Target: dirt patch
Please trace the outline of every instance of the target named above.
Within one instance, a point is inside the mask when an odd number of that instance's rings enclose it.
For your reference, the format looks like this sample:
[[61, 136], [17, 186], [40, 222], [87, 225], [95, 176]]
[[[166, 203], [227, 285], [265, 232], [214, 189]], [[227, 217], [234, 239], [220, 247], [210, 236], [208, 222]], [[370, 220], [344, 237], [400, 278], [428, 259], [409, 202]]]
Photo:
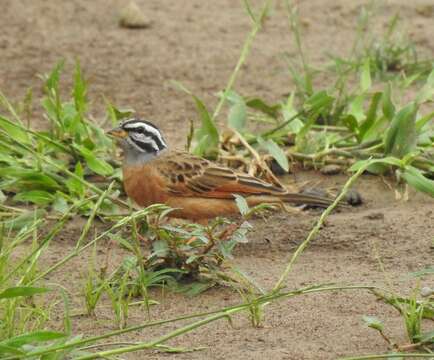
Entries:
[[[95, 105], [93, 116], [100, 119], [105, 111], [100, 97], [103, 93], [116, 104], [135, 108], [139, 114], [160, 125], [173, 145], [183, 146], [190, 118], [197, 119], [189, 98], [168, 86], [171, 78], [180, 81], [212, 106], [216, 101], [215, 93], [223, 88], [236, 62], [250, 24], [241, 3], [232, 0], [210, 1], [137, 1], [154, 23], [150, 29], [128, 30], [117, 27], [116, 15], [123, 2], [112, 0], [77, 1], [71, 2], [4, 0], [0, 20], [3, 26], [0, 41], [1, 56], [0, 89], [15, 102], [23, 97], [28, 87], [33, 87], [36, 96], [41, 93], [39, 74], [49, 71], [60, 58], [66, 58], [66, 73], [71, 74], [74, 58], [78, 58], [90, 83], [90, 96]], [[287, 282], [290, 288], [325, 282], [375, 284], [408, 293], [411, 285], [408, 273], [433, 264], [434, 201], [428, 197], [411, 193], [409, 202], [397, 201], [393, 192], [380, 178], [364, 177], [358, 187], [366, 201], [363, 207], [333, 214], [320, 234], [297, 263]], [[361, 315], [374, 315], [384, 320], [388, 334], [397, 342], [405, 342], [405, 330], [397, 313], [361, 290], [299, 297], [268, 305], [263, 328], [253, 328], [244, 315], [235, 317], [233, 329], [226, 321], [220, 321], [173, 341], [171, 345], [208, 347], [204, 351], [186, 354], [170, 355], [180, 359], [261, 359], [267, 357], [275, 359], [334, 359], [343, 355], [387, 351], [384, 341], [362, 323]], [[249, 243], [240, 247], [236, 254], [236, 263], [266, 289], [273, 285], [294, 248], [306, 237], [319, 213], [310, 211], [291, 216], [276, 213], [265, 221], [257, 220]], [[244, 95], [254, 94], [273, 101], [289, 91], [292, 85], [281, 54], [285, 51], [294, 56], [295, 50], [280, 3], [255, 43], [235, 88]], [[359, 7], [367, 1], [300, 0], [305, 50], [313, 65], [327, 61], [326, 53], [346, 54], [354, 35], [355, 21]], [[240, 302], [240, 298], [229, 289], [217, 288], [195, 298], [155, 291], [151, 295], [161, 303], [150, 310], [153, 319], [167, 318], [185, 313], [205, 311]], [[376, 24], [381, 29], [392, 12], [399, 10], [404, 14], [411, 34], [422, 54], [432, 55], [434, 48], [434, 25], [430, 11], [431, 1], [414, 1], [394, 0], [382, 9]], [[49, 281], [71, 285], [73, 309], [83, 308], [82, 284], [89, 257], [87, 253], [71, 261], [67, 271], [62, 268]], [[74, 333], [95, 334], [113, 330], [113, 316], [107, 304], [98, 309], [98, 320], [82, 316], [73, 318]], [[47, 264], [58, 260], [70, 251], [76, 239], [77, 231], [71, 228], [53, 245], [47, 255]], [[320, 180], [325, 185], [343, 184], [345, 176], [327, 177], [314, 172], [297, 175], [297, 180]], [[175, 327], [168, 326], [129, 334], [125, 340], [140, 341], [160, 335]], [[147, 316], [142, 311], [131, 309], [129, 324], [144, 322]], [[45, 125], [39, 109], [34, 109], [33, 126], [40, 127]], [[381, 255], [387, 274], [379, 271], [376, 253]], [[170, 356], [152, 351], [146, 358], [161, 359]], [[124, 253], [115, 248], [111, 261], [120, 261]], [[100, 244], [99, 259], [105, 257], [106, 245]], [[129, 354], [124, 358], [139, 359], [144, 354]], [[70, 76], [66, 74], [64, 84], [70, 85]]]

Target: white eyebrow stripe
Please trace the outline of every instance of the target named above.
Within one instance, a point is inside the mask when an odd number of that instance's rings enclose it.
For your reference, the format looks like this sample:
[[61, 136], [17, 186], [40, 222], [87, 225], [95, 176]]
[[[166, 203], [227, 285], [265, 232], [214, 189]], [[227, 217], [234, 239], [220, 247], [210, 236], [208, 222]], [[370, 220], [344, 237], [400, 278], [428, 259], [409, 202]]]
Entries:
[[141, 122], [136, 122], [134, 123], [128, 124], [128, 123], [123, 126], [127, 130], [131, 129], [144, 128], [145, 132], [148, 132], [156, 136], [161, 142], [164, 146], [168, 146], [167, 145], [162, 136], [160, 131], [156, 128], [145, 123]]
[[136, 122], [134, 123], [128, 124], [128, 123], [123, 126], [125, 129], [129, 129], [144, 128], [145, 130], [154, 134], [157, 135], [160, 133], [156, 128], [149, 125], [145, 123], [141, 122]]

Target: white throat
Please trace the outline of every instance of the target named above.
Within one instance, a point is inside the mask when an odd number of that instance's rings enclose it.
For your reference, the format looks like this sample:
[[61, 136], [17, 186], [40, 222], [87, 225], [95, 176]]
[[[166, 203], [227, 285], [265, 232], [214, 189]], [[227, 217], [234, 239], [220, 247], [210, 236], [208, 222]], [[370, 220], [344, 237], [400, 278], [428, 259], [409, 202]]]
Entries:
[[123, 146], [124, 156], [124, 165], [136, 166], [145, 164], [153, 160], [159, 156], [167, 150], [168, 149], [164, 149], [158, 152], [147, 153], [145, 152], [140, 152], [135, 149], [128, 146], [124, 147]]

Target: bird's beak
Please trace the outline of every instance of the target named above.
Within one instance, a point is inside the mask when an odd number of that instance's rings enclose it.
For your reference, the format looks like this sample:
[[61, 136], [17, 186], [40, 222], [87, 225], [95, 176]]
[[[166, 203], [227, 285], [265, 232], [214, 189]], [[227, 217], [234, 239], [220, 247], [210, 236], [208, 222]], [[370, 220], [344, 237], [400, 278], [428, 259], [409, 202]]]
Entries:
[[126, 131], [119, 127], [117, 127], [113, 129], [106, 132], [106, 134], [112, 137], [117, 138], [123, 139], [127, 137], [128, 135]]

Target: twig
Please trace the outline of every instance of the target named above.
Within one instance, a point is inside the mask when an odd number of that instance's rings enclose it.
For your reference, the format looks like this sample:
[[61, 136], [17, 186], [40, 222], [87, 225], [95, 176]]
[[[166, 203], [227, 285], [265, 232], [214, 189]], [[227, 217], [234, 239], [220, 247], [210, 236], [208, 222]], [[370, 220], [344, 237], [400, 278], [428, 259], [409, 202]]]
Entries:
[[258, 165], [258, 166], [262, 167], [260, 168], [265, 171], [267, 178], [273, 182], [276, 185], [282, 188], [285, 188], [276, 177], [269, 168], [265, 161], [263, 160], [257, 152], [246, 140], [237, 130], [233, 129], [231, 129], [234, 133], [239, 139], [242, 145], [249, 151], [256, 161]]
[[344, 197], [352, 185], [365, 170], [369, 166], [370, 162], [361, 167], [346, 183], [343, 188], [341, 192], [332, 204], [322, 213], [320, 218], [317, 223], [314, 227], [310, 232], [307, 237], [300, 245], [294, 253], [291, 258], [282, 274], [279, 279], [274, 286], [273, 291], [279, 291], [290, 272], [294, 263], [297, 259], [302, 253], [312, 239], [316, 236], [325, 220], [328, 216], [338, 204]]
[[[269, 8], [271, 2], [270, 0], [266, 0], [263, 6], [260, 14], [258, 20], [253, 17], [254, 21], [254, 24], [252, 29], [244, 43], [240, 56], [236, 65], [231, 75], [225, 88], [225, 93], [229, 91], [233, 86], [240, 70], [246, 59], [249, 52], [254, 39], [259, 30], [261, 29], [263, 20], [265, 17]], [[216, 119], [220, 112], [223, 106], [226, 99], [226, 97], [223, 93], [214, 111], [212, 118]], [[250, 9], [247, 7], [248, 11]]]

